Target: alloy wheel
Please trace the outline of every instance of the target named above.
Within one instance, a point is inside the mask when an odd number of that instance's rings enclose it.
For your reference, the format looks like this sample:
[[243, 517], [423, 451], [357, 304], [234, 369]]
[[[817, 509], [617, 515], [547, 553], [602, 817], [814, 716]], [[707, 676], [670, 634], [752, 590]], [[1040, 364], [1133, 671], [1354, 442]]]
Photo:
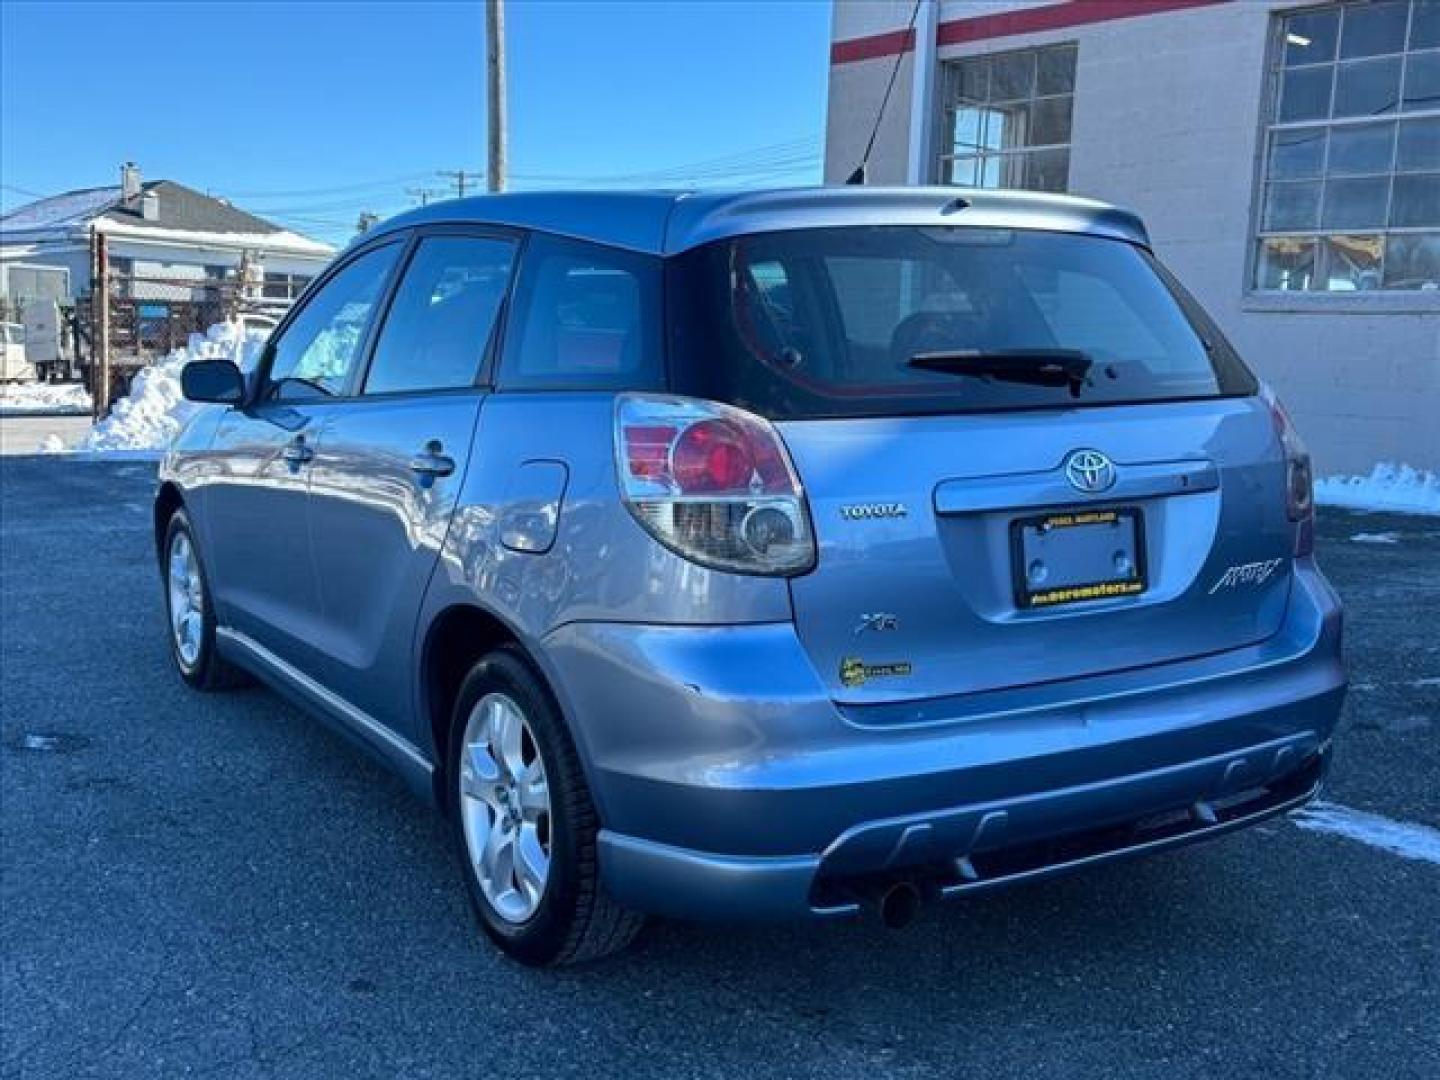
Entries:
[[171, 542], [167, 564], [167, 581], [171, 627], [176, 650], [183, 664], [189, 669], [196, 664], [201, 652], [205, 604], [204, 589], [193, 544], [184, 530], [175, 532]]
[[461, 750], [459, 784], [461, 817], [468, 856], [484, 895], [494, 912], [509, 923], [523, 923], [534, 915], [541, 903], [549, 875], [551, 844], [551, 814], [547, 778], [538, 747], [520, 705], [503, 693], [488, 693], [477, 702], [467, 718]]

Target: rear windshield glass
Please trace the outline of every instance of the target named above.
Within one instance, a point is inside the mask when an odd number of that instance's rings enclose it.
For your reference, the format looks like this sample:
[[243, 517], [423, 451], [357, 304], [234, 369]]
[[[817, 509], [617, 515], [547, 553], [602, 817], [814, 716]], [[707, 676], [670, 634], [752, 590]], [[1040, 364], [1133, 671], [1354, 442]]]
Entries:
[[668, 284], [671, 382], [678, 392], [730, 402], [774, 419], [959, 412], [1129, 403], [1253, 393], [1254, 381], [1204, 314], [1147, 252], [1123, 241], [1066, 233], [962, 227], [932, 228], [905, 226], [806, 230], [746, 236], [705, 246], [672, 262]]

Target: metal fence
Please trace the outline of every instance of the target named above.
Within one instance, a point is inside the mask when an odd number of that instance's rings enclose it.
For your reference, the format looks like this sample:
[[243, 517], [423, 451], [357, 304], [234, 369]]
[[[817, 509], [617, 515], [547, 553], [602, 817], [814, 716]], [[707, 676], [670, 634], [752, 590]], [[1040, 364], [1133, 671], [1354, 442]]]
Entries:
[[234, 281], [227, 278], [159, 278], [113, 274], [108, 276], [109, 362], [112, 372], [132, 372], [185, 345], [191, 334], [205, 332], [209, 327], [234, 315], [238, 309], [238, 290]]
[[173, 351], [184, 347], [192, 334], [204, 334], [211, 325], [239, 317], [265, 316], [274, 322], [293, 304], [293, 296], [277, 297], [254, 281], [247, 284], [239, 274], [159, 277], [135, 274], [125, 267], [103, 264], [97, 289], [77, 301], [74, 310], [74, 357], [94, 400], [96, 416], [104, 416], [112, 402], [127, 392], [136, 372]]

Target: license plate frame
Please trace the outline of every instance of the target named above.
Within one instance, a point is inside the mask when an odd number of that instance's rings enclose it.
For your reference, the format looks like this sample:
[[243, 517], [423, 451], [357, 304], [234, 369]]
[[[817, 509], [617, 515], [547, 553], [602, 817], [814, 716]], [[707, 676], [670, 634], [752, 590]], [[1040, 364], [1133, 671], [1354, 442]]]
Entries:
[[[1051, 610], [1099, 600], [1130, 598], [1143, 594], [1150, 586], [1145, 556], [1144, 515], [1137, 506], [1113, 506], [1058, 509], [1047, 513], [1018, 518], [1011, 522], [1011, 569], [1015, 603], [1020, 610]], [[1070, 530], [1090, 529], [1093, 535], [1086, 537], [1089, 546], [1094, 547], [1100, 529], [1115, 529], [1129, 522], [1129, 537], [1122, 533], [1113, 543], [1130, 558], [1131, 568], [1129, 574], [1082, 574], [1080, 580], [1063, 580], [1031, 586], [1028, 570], [1030, 563], [1037, 553], [1054, 547], [1055, 539]]]

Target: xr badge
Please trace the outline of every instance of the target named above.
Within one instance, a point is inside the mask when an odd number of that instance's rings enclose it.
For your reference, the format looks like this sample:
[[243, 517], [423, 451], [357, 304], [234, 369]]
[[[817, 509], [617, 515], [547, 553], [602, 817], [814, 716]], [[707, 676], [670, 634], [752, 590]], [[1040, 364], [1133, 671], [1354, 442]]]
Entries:
[[898, 630], [898, 617], [892, 613], [878, 612], [871, 614], [862, 614], [854, 632], [857, 637], [868, 631], [887, 632]]

